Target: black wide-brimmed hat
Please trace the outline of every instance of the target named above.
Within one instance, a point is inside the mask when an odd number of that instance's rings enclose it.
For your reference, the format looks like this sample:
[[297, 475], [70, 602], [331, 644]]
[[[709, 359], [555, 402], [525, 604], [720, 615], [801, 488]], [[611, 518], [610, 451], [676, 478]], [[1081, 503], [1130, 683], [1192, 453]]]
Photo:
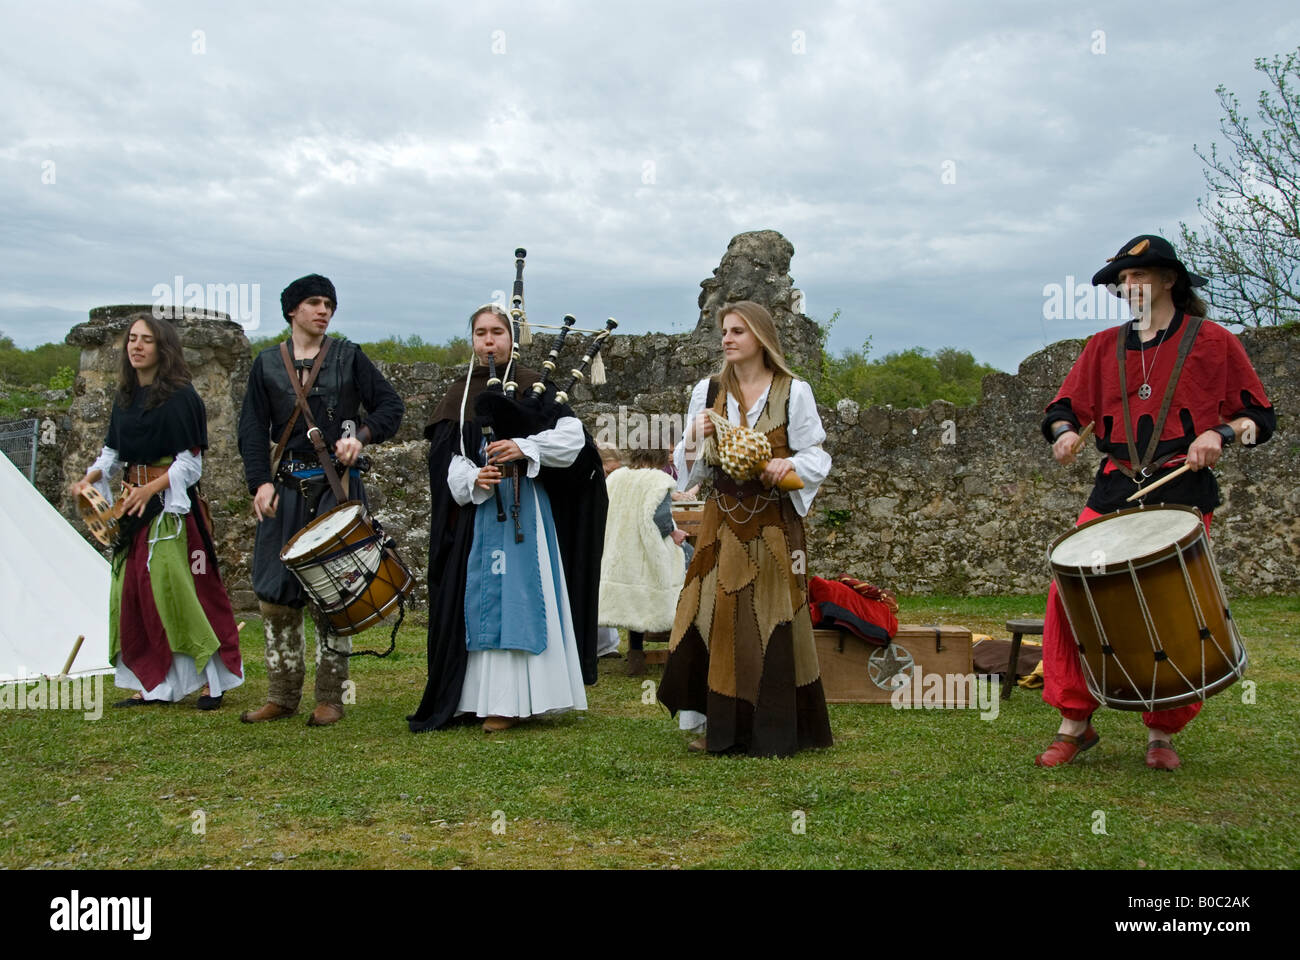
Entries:
[[1181, 272], [1192, 288], [1207, 285], [1208, 279], [1191, 273], [1177, 257], [1173, 247], [1165, 238], [1152, 235], [1141, 235], [1125, 243], [1114, 257], [1109, 258], [1107, 264], [1092, 277], [1092, 285], [1117, 285], [1121, 270], [1146, 266], [1171, 267]]

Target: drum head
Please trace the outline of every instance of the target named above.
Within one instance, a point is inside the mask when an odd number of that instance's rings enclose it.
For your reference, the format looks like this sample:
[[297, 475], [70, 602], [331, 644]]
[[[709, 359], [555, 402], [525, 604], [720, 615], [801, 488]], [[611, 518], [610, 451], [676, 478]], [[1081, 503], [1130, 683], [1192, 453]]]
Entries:
[[299, 532], [291, 546], [287, 547], [282, 556], [284, 562], [292, 561], [307, 555], [323, 545], [338, 538], [361, 515], [362, 505], [357, 502], [343, 505], [318, 518]]
[[1053, 565], [1064, 567], [1091, 567], [1099, 562], [1109, 565], [1137, 560], [1174, 544], [1204, 525], [1198, 513], [1181, 507], [1151, 507], [1103, 517], [1082, 526], [1065, 537], [1051, 552], [1050, 560]]

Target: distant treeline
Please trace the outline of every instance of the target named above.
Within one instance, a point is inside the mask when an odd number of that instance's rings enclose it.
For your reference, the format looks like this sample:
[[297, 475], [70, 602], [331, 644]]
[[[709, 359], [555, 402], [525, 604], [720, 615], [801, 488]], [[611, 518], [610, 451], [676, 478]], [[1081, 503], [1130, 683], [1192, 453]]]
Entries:
[[[443, 365], [455, 365], [467, 362], [471, 352], [467, 338], [455, 337], [440, 345], [426, 342], [418, 334], [405, 337], [389, 337], [376, 342], [358, 344], [370, 359], [377, 362], [396, 363], [431, 362]], [[290, 330], [287, 325], [279, 335], [249, 341], [253, 357], [266, 348], [275, 345], [288, 338]], [[331, 330], [330, 336], [340, 339], [349, 339], [343, 334]]]
[[997, 367], [977, 362], [969, 351], [950, 347], [941, 347], [932, 353], [925, 348], [915, 347], [887, 354], [879, 359], [869, 360], [871, 337], [867, 337], [860, 348], [843, 350], [835, 356], [826, 349], [826, 341], [841, 312], [837, 310], [821, 329], [822, 360], [820, 370], [799, 370], [808, 380], [820, 405], [833, 406], [843, 399], [852, 399], [861, 406], [890, 405], [896, 408], [924, 407], [935, 400], [945, 400], [960, 407], [972, 405], [980, 398], [983, 376], [997, 371]]
[[[839, 317], [838, 311], [823, 328], [821, 369], [797, 371], [811, 383], [819, 402], [832, 407], [842, 398], [851, 398], [863, 406], [889, 404], [895, 407], [921, 407], [939, 398], [964, 407], [978, 400], [982, 377], [997, 368], [976, 362], [971, 352], [946, 346], [931, 352], [919, 346], [869, 360], [872, 338], [868, 337], [860, 348], [843, 350], [836, 356], [825, 350], [826, 337]], [[72, 384], [79, 361], [79, 347], [50, 343], [28, 350], [17, 349], [9, 337], [0, 332], [0, 382], [29, 390], [66, 388]], [[431, 362], [446, 366], [465, 363], [470, 355], [470, 346], [465, 337], [454, 337], [441, 344], [428, 343], [418, 335], [392, 337], [359, 345], [373, 361], [391, 363]], [[287, 325], [279, 335], [251, 340], [251, 356], [289, 337]]]
[[29, 350], [17, 348], [10, 337], [0, 333], [0, 382], [17, 386], [56, 389], [70, 387], [79, 364], [80, 348], [64, 344], [47, 343]]

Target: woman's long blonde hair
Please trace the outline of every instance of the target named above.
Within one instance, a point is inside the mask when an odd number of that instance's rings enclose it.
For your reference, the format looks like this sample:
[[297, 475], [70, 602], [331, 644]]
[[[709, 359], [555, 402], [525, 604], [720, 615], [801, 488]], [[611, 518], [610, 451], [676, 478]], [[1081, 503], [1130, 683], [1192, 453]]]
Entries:
[[[739, 314], [762, 347], [764, 364], [767, 369], [784, 374], [793, 380], [795, 376], [785, 360], [778, 331], [770, 312], [761, 304], [751, 301], [740, 301], [722, 306], [716, 315], [720, 333], [726, 317], [731, 314]], [[722, 388], [735, 397], [740, 406], [741, 390], [733, 365], [725, 357], [717, 373]], [[742, 419], [747, 419], [745, 411], [741, 409]]]

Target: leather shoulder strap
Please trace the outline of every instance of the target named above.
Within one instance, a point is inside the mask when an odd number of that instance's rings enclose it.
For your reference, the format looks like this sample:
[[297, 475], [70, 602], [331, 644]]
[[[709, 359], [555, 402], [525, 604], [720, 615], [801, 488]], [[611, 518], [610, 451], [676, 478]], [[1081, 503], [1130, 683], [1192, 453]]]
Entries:
[[[272, 478], [276, 474], [291, 432], [301, 411], [306, 406], [296, 406], [272, 454], [271, 469]], [[323, 360], [327, 353], [332, 342], [331, 338], [325, 336], [304, 390], [310, 392], [320, 371], [323, 367]], [[279, 352], [285, 364], [290, 381], [295, 387], [300, 383], [292, 365], [288, 339], [281, 342]]]
[[1184, 327], [1176, 361], [1172, 371], [1152, 434], [1143, 458], [1143, 467], [1152, 461], [1170, 409], [1176, 386], [1181, 376], [1185, 361], [1190, 352], [1201, 325], [1202, 318], [1184, 315]]
[[[295, 371], [287, 340], [281, 343], [280, 355], [297, 399], [297, 406], [294, 417], [301, 411], [308, 425], [307, 436], [312, 443], [323, 471], [336, 497], [336, 502], [343, 503], [347, 498], [324, 442], [323, 434], [313, 421], [308, 405], [307, 396], [323, 366], [332, 340], [326, 336], [323, 340], [305, 386], [300, 382]], [[282, 441], [287, 441], [288, 433], [287, 429]], [[277, 455], [274, 466], [278, 468], [279, 459]]]
[[1126, 468], [1116, 462], [1116, 467], [1132, 479], [1141, 468], [1130, 410], [1127, 387], [1127, 360], [1126, 353], [1128, 336], [1132, 328], [1132, 321], [1127, 321], [1117, 332], [1117, 355], [1119, 390], [1121, 399], [1123, 423], [1129, 455], [1130, 466]]

